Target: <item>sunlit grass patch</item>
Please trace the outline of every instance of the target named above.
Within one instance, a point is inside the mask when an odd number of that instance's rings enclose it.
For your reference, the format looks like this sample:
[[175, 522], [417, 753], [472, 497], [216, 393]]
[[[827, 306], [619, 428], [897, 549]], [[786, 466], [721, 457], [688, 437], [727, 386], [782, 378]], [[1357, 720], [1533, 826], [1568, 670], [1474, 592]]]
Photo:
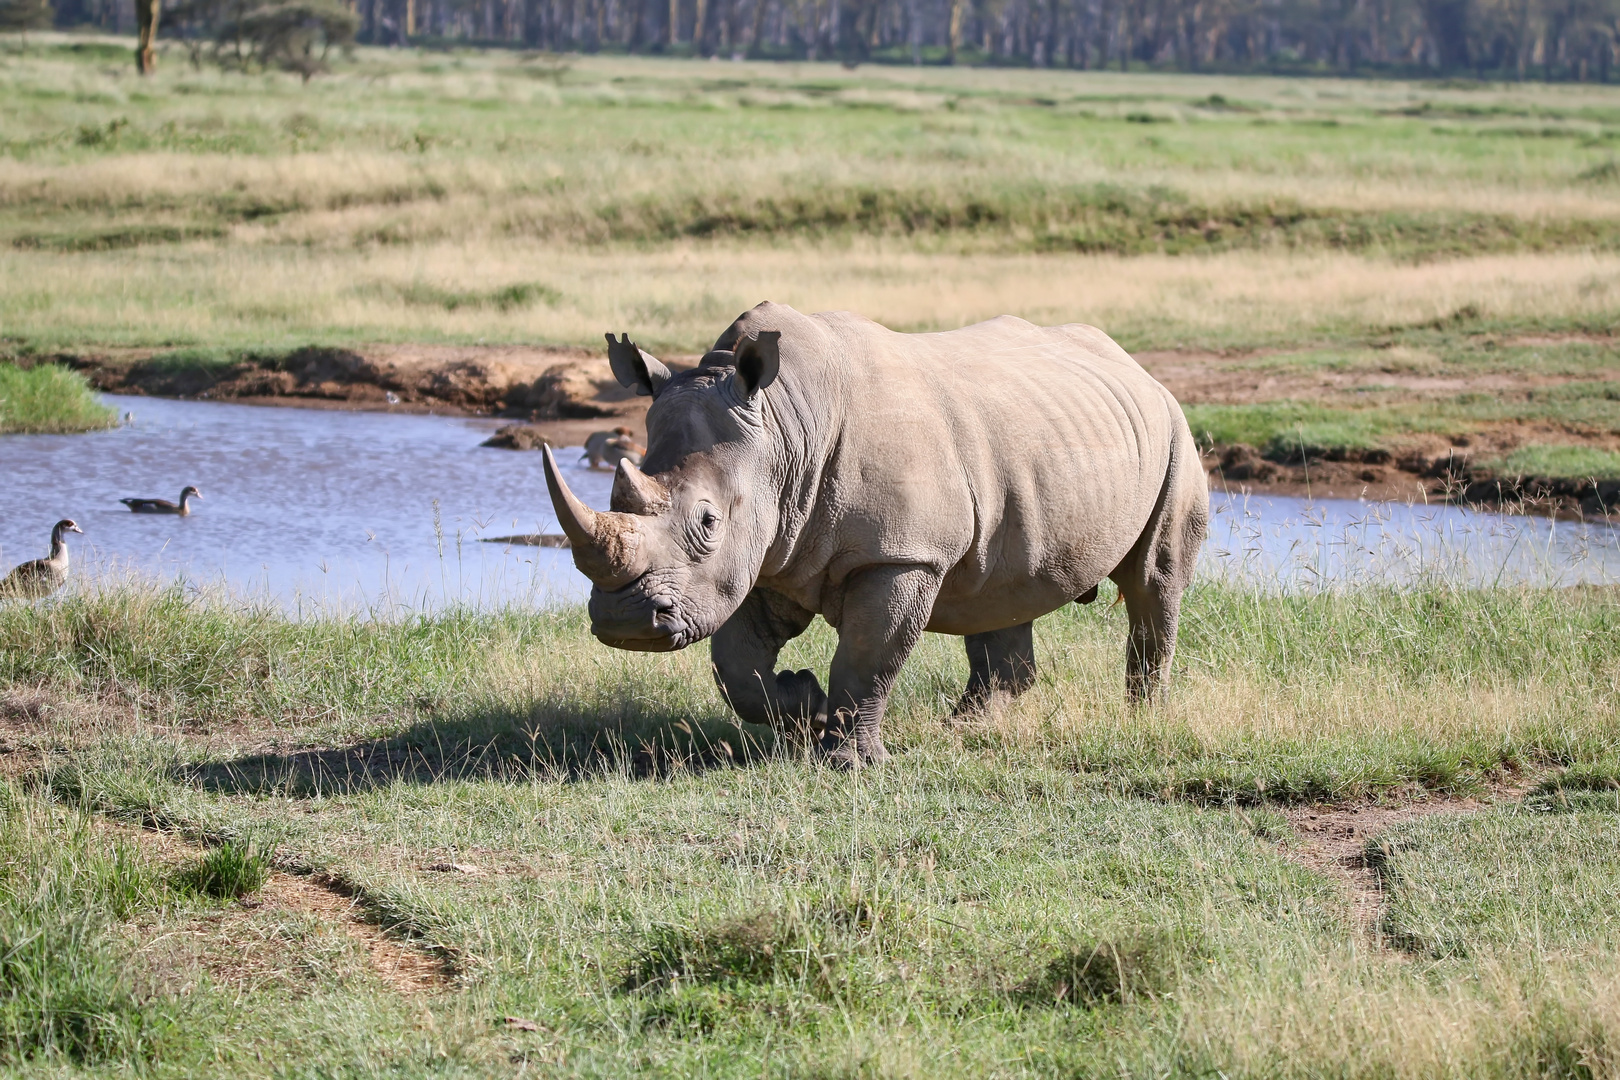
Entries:
[[1591, 807], [1558, 813], [1508, 809], [1464, 817], [1439, 815], [1394, 829], [1374, 843], [1372, 853], [1391, 897], [1383, 930], [1408, 951], [1438, 958], [1489, 954], [1518, 946], [1531, 931], [1543, 947], [1555, 950], [1591, 949], [1620, 950], [1620, 915], [1610, 900], [1620, 888], [1620, 814]]
[[1515, 450], [1502, 458], [1489, 460], [1481, 464], [1496, 474], [1506, 476], [1561, 477], [1576, 477], [1603, 480], [1620, 477], [1620, 452], [1591, 447], [1549, 444], [1532, 444]]
[[269, 855], [252, 842], [241, 843], [227, 841], [212, 848], [177, 873], [174, 882], [180, 890], [218, 899], [237, 899], [256, 893], [268, 880], [272, 869]]
[[103, 406], [82, 375], [55, 364], [37, 364], [26, 368], [0, 361], [0, 433], [72, 433], [106, 428], [116, 422], [116, 411]]

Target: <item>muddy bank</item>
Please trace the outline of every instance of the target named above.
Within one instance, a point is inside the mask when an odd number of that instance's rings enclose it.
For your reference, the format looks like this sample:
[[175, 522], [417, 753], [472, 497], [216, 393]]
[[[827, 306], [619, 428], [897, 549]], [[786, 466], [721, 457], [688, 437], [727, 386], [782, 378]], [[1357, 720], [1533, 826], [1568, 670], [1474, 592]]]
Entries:
[[601, 351], [528, 346], [367, 345], [348, 347], [305, 347], [285, 353], [243, 353], [224, 358], [147, 350], [88, 350], [47, 357], [82, 372], [98, 390], [119, 394], [364, 410], [509, 417], [534, 430], [527, 444], [537, 446], [540, 438], [562, 445], [577, 445], [608, 420], [641, 433], [648, 399], [634, 396], [613, 379]]
[[[1212, 488], [1229, 492], [1388, 501], [1453, 503], [1566, 518], [1603, 518], [1613, 515], [1620, 500], [1620, 481], [1561, 476], [1502, 475], [1487, 466], [1528, 445], [1582, 446], [1611, 451], [1620, 449], [1616, 434], [1579, 424], [1508, 418], [1475, 424], [1472, 430], [1448, 436], [1414, 433], [1402, 435], [1383, 446], [1365, 449], [1277, 448], [1218, 442], [1203, 449]], [[1620, 371], [1589, 370], [1576, 374], [1531, 370], [1404, 370], [1398, 362], [1376, 367], [1337, 367], [1281, 361], [1279, 353], [1139, 352], [1135, 358], [1185, 405], [1258, 406], [1284, 402], [1308, 402], [1353, 411], [1370, 406], [1433, 402], [1439, 407], [1461, 395], [1488, 395], [1496, 401], [1525, 400], [1559, 385], [1605, 379], [1620, 380]], [[1552, 339], [1517, 337], [1494, 342], [1502, 348], [1548, 344]], [[1612, 339], [1579, 334], [1568, 339], [1609, 346]]]
[[1276, 460], [1247, 445], [1215, 445], [1203, 453], [1212, 489], [1238, 494], [1285, 495], [1373, 501], [1446, 503], [1569, 519], [1611, 519], [1620, 512], [1620, 480], [1594, 480], [1563, 477], [1502, 476], [1474, 463], [1474, 458], [1488, 456], [1454, 447], [1413, 446], [1397, 452], [1381, 449], [1320, 455], [1294, 455]]
[[[516, 450], [583, 444], [591, 432], [624, 425], [642, 442], [649, 399], [636, 397], [612, 379], [603, 351], [530, 346], [363, 345], [348, 347], [307, 347], [283, 353], [206, 356], [182, 351], [86, 350], [49, 357], [83, 372], [97, 389], [115, 393], [347, 409], [494, 416], [512, 419], [486, 444]], [[1242, 445], [1219, 444], [1206, 449], [1205, 462], [1213, 488], [1227, 491], [1388, 501], [1460, 502], [1568, 517], [1605, 516], [1620, 502], [1620, 482], [1496, 475], [1482, 465], [1530, 442], [1609, 444], [1616, 440], [1548, 424], [1504, 421], [1465, 436], [1413, 436], [1396, 445], [1378, 449], [1277, 454]], [[1269, 364], [1264, 356], [1174, 351], [1138, 353], [1138, 360], [1185, 404], [1243, 405], [1285, 400], [1344, 401], [1347, 408], [1396, 399], [1439, 399], [1465, 392], [1517, 395], [1574, 378], [1530, 372], [1482, 372], [1447, 376], [1386, 370], [1347, 371]], [[697, 357], [664, 357], [676, 371], [695, 363]]]

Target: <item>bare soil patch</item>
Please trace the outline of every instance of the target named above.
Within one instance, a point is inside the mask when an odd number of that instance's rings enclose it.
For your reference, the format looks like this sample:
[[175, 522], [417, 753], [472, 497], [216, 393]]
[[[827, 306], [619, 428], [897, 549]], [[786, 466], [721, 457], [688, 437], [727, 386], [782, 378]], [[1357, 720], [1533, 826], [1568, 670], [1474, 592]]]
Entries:
[[1399, 824], [1437, 814], [1474, 814], [1500, 802], [1519, 798], [1534, 785], [1531, 781], [1518, 777], [1514, 782], [1499, 784], [1485, 799], [1436, 795], [1398, 803], [1372, 803], [1336, 806], [1324, 805], [1293, 807], [1284, 811], [1297, 837], [1285, 843], [1283, 853], [1288, 858], [1339, 883], [1347, 893], [1352, 919], [1359, 934], [1381, 948], [1389, 948], [1382, 935], [1381, 918], [1386, 899], [1382, 879], [1368, 855], [1368, 848], [1382, 833]]
[[1396, 363], [1373, 370], [1272, 365], [1257, 361], [1282, 352], [1256, 352], [1232, 354], [1198, 351], [1153, 351], [1134, 354], [1137, 360], [1184, 404], [1256, 404], [1288, 399], [1318, 401], [1339, 396], [1348, 404], [1364, 405], [1393, 401], [1451, 398], [1463, 393], [1476, 392], [1510, 396], [1549, 386], [1605, 378], [1620, 378], [1620, 370], [1574, 374], [1513, 370], [1466, 372], [1435, 372]]
[[[169, 953], [175, 953], [174, 941], [189, 946], [190, 962], [208, 971], [212, 978], [235, 985], [296, 981], [287, 971], [323, 961], [316, 957], [299, 957], [297, 943], [289, 939], [283, 925], [288, 917], [308, 917], [349, 939], [370, 973], [397, 993], [409, 995], [447, 990], [454, 984], [454, 968], [444, 956], [402, 939], [366, 917], [361, 897], [344, 883], [329, 876], [296, 874], [282, 870], [274, 872], [261, 890], [223, 909], [201, 915], [183, 927], [158, 930], [142, 951], [170, 943]], [[106, 829], [134, 841], [159, 861], [176, 865], [204, 854], [206, 848], [174, 832], [106, 822]]]
[[430, 993], [447, 989], [453, 984], [453, 971], [444, 958], [400, 940], [375, 923], [365, 919], [354, 894], [340, 883], [327, 878], [276, 873], [251, 903], [265, 910], [294, 912], [316, 916], [342, 929], [369, 959], [374, 974], [395, 991], [402, 994]]

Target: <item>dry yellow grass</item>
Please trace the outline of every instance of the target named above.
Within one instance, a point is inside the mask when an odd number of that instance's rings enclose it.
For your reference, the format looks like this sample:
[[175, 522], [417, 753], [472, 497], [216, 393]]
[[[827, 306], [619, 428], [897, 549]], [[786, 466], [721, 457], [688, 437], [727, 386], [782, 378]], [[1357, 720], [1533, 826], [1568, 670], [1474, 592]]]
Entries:
[[[204, 244], [88, 255], [22, 251], [0, 252], [0, 320], [7, 334], [49, 342], [269, 343], [307, 341], [450, 339], [597, 345], [606, 329], [627, 330], [654, 347], [690, 352], [705, 347], [736, 314], [766, 298], [807, 310], [854, 309], [898, 330], [948, 329], [1009, 312], [1039, 323], [1090, 322], [1137, 346], [1308, 339], [1342, 329], [1420, 324], [1471, 306], [1485, 318], [1518, 321], [1598, 318], [1620, 305], [1620, 255], [1596, 253], [1498, 256], [1425, 264], [1398, 263], [1343, 254], [1230, 253], [1208, 257], [926, 254], [872, 241], [852, 245], [683, 243], [654, 249], [439, 243], [338, 252], [292, 247], [220, 247]], [[524, 283], [543, 286], [553, 301], [506, 310], [469, 303], [447, 308], [444, 296], [483, 295]]]
[[[19, 104], [0, 118], [0, 334], [34, 345], [139, 344], [273, 345], [314, 340], [437, 338], [594, 344], [608, 327], [628, 328], [664, 348], [699, 349], [739, 311], [767, 297], [808, 309], [851, 308], [901, 329], [941, 329], [1009, 311], [1042, 322], [1089, 320], [1140, 346], [1190, 342], [1253, 344], [1431, 320], [1468, 307], [1495, 319], [1598, 322], [1616, 310], [1614, 256], [1619, 216], [1612, 149], [1620, 96], [1613, 87], [1536, 85], [1460, 88], [1412, 83], [1026, 71], [721, 63], [614, 57], [536, 58], [507, 52], [439, 54], [367, 49], [309, 89], [279, 75], [244, 77], [168, 62], [148, 81], [74, 51], [85, 42], [47, 35], [0, 67], [0, 96]], [[511, 286], [529, 287], [522, 303], [496, 302]], [[1155, 250], [1226, 254], [1171, 258]], [[1071, 252], [1133, 252], [1129, 260]]]

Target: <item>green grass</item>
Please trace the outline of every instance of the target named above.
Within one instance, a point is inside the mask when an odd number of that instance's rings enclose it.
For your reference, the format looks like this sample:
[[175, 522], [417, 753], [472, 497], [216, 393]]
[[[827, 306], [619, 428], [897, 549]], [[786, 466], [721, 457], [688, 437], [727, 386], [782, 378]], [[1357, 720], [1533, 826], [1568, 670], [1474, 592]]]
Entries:
[[1501, 475], [1543, 477], [1580, 477], [1601, 480], [1620, 478], [1620, 453], [1585, 447], [1535, 444], [1522, 447], [1499, 459], [1486, 463], [1488, 468]]
[[5, 810], [0, 815], [0, 1061], [11, 1066], [32, 1058], [78, 1060], [121, 1059], [139, 1064], [152, 1037], [169, 1019], [142, 1001], [127, 966], [126, 949], [116, 931], [121, 920], [162, 905], [167, 898], [161, 875], [133, 844], [98, 833], [86, 815], [50, 807], [8, 783], [0, 791]]
[[1614, 950], [1620, 942], [1620, 915], [1609, 900], [1620, 887], [1620, 818], [1610, 797], [1608, 808], [1588, 807], [1558, 814], [1510, 809], [1469, 817], [1438, 818], [1394, 830], [1374, 852], [1374, 862], [1396, 897], [1385, 918], [1385, 931], [1411, 952], [1440, 960], [1512, 948], [1530, 931], [1552, 952]]
[[[20, 737], [19, 753], [48, 753], [29, 787], [12, 787], [6, 826], [9, 882], [42, 880], [30, 867], [73, 851], [78, 877], [40, 913], [100, 928], [80, 949], [106, 972], [89, 1041], [28, 1044], [13, 1056], [177, 1075], [278, 1076], [291, 1062], [312, 1073], [476, 1076], [522, 1064], [565, 1075], [989, 1075], [1468, 1076], [1578, 1075], [1549, 1063], [1600, 1060], [1620, 1028], [1605, 991], [1620, 959], [1610, 925], [1619, 626], [1608, 590], [1364, 590], [1284, 597], [1202, 584], [1189, 595], [1175, 681], [1163, 707], [1129, 711], [1121, 702], [1124, 614], [1097, 603], [1038, 623], [1039, 682], [1025, 698], [966, 725], [942, 721], [966, 673], [959, 641], [928, 636], [901, 677], [890, 713], [892, 763], [857, 775], [830, 770], [728, 716], [710, 681], [703, 647], [667, 656], [612, 653], [590, 640], [582, 611], [455, 613], [398, 621], [284, 616], [136, 586], [0, 613], [0, 702], [10, 715], [40, 717]], [[1427, 961], [1379, 951], [1359, 938], [1338, 881], [1287, 857], [1303, 839], [1277, 809], [1301, 800], [1473, 793], [1506, 777], [1566, 771], [1569, 783], [1474, 816], [1414, 823], [1386, 834], [1384, 937]], [[236, 883], [272, 844], [278, 865], [334, 883], [361, 917], [453, 972], [443, 992], [403, 997], [343, 925], [271, 903], [222, 906], [185, 884], [207, 863]], [[188, 836], [208, 852], [142, 856], [129, 826]], [[832, 635], [818, 624], [782, 661], [825, 668]]]
[[177, 873], [175, 885], [180, 890], [218, 899], [239, 899], [259, 891], [268, 880], [271, 870], [270, 858], [251, 843], [240, 844], [228, 841], [211, 849], [203, 856]]
[[[47, 35], [8, 54], [0, 89], [14, 105], [0, 120], [0, 317], [18, 342], [40, 350], [101, 344], [258, 349], [377, 340], [598, 342], [605, 325], [632, 325], [649, 345], [697, 351], [763, 293], [806, 307], [855, 307], [903, 329], [933, 329], [1010, 310], [1048, 322], [1089, 318], [1136, 348], [1198, 342], [1230, 347], [1356, 340], [1388, 323], [1388, 304], [1361, 304], [1340, 287], [1303, 298], [1259, 284], [1260, 317], [1216, 293], [1220, 283], [1318, 255], [1406, 267], [1485, 258], [1572, 257], [1587, 270], [1552, 288], [1543, 269], [1524, 269], [1525, 295], [1430, 285], [1415, 323], [1464, 309], [1522, 327], [1551, 319], [1613, 325], [1615, 302], [1610, 257], [1620, 237], [1606, 178], [1620, 131], [1620, 96], [1612, 87], [1523, 85], [1464, 89], [1413, 82], [1010, 70], [700, 62], [624, 56], [568, 58], [561, 70], [521, 53], [361, 49], [313, 90], [279, 74], [247, 77], [168, 62], [136, 88], [83, 41]], [[1095, 283], [1120, 274], [1089, 259], [1191, 256], [1238, 260], [1169, 295], [1162, 271], [1127, 305]]]
[[82, 375], [54, 364], [39, 364], [26, 368], [0, 361], [0, 433], [68, 433], [104, 429], [116, 423], [116, 411], [102, 406]]

